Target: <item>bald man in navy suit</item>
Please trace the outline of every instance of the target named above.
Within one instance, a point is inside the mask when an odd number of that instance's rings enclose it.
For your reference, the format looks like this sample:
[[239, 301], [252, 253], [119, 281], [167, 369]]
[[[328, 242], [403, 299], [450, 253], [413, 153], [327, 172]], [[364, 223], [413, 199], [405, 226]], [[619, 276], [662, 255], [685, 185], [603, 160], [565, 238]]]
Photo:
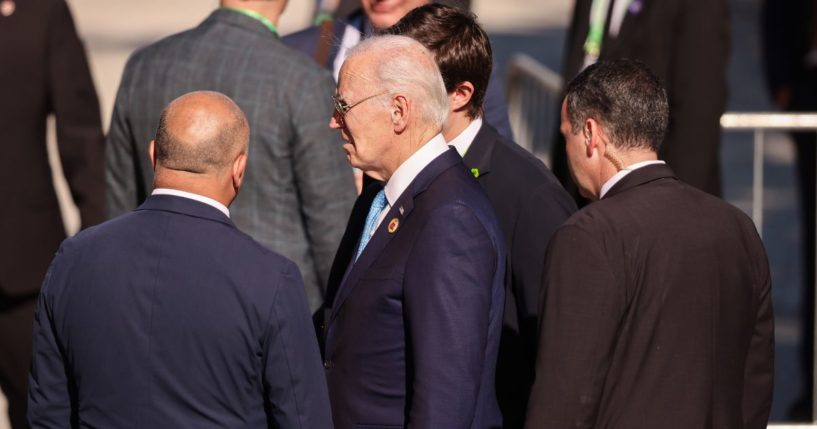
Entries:
[[228, 207], [242, 186], [248, 153], [249, 129], [245, 116], [234, 102], [218, 92], [194, 92], [174, 100], [160, 115], [158, 132], [149, 149], [155, 173], [153, 194], [135, 211], [81, 233], [63, 243], [49, 270], [39, 299], [34, 336], [34, 353], [29, 392], [29, 422], [33, 428], [82, 427], [217, 428], [332, 428], [327, 392], [300, 274], [294, 263], [267, 249], [234, 227]]

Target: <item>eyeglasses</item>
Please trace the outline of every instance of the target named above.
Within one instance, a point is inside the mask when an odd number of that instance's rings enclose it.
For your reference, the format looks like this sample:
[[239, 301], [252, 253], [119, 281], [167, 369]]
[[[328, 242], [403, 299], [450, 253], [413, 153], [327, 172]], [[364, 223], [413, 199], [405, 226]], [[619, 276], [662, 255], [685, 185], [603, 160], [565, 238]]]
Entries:
[[364, 98], [350, 105], [337, 95], [333, 95], [332, 99], [334, 103], [334, 107], [342, 125], [345, 123], [345, 114], [353, 108], [362, 103], [368, 100], [379, 96], [385, 94], [385, 92], [381, 92]]

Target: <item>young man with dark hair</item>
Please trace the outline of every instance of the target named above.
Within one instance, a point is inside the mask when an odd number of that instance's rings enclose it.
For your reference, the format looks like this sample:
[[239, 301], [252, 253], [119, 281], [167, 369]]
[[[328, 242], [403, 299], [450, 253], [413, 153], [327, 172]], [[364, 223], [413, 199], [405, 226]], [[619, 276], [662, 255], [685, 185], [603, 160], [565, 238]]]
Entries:
[[495, 128], [483, 121], [483, 103], [492, 68], [492, 52], [488, 36], [475, 19], [473, 14], [439, 4], [428, 4], [410, 12], [386, 32], [408, 36], [417, 40], [433, 52], [449, 97], [450, 113], [442, 133], [448, 144], [455, 147], [488, 196], [497, 214], [509, 254], [508, 268], [506, 278], [506, 306], [497, 371], [497, 395], [503, 414], [504, 428], [517, 428], [523, 425], [528, 395], [533, 378], [533, 369], [536, 341], [537, 307], [544, 255], [550, 236], [576, 209], [573, 201], [544, 164], [515, 143], [499, 135]]

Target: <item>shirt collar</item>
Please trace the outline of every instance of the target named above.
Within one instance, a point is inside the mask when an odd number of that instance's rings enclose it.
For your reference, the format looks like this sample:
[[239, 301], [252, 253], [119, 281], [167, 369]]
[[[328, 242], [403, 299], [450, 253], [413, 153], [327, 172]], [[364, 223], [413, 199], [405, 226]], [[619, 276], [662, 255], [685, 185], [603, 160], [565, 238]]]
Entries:
[[606, 193], [617, 183], [630, 173], [635, 170], [649, 165], [661, 164], [665, 164], [665, 161], [661, 160], [650, 160], [648, 161], [644, 161], [632, 164], [626, 167], [619, 171], [613, 176], [604, 183], [600, 191], [599, 199], [603, 198]]
[[278, 30], [276, 25], [270, 20], [265, 16], [258, 12], [250, 9], [237, 7], [226, 7], [226, 6], [221, 9], [229, 10], [234, 12], [239, 13], [257, 20], [270, 30], [273, 34], [278, 35]]
[[181, 197], [191, 199], [211, 206], [219, 210], [229, 218], [230, 214], [229, 210], [226, 206], [211, 198], [197, 194], [174, 189], [164, 188], [155, 188], [151, 195], [167, 195]]
[[482, 118], [478, 117], [476, 119], [472, 120], [468, 126], [457, 136], [447, 143], [455, 148], [460, 155], [463, 158], [482, 126]]
[[435, 159], [449, 149], [442, 134], [438, 134], [419, 149], [398, 167], [385, 185], [385, 193], [389, 206], [393, 205], [420, 172]]

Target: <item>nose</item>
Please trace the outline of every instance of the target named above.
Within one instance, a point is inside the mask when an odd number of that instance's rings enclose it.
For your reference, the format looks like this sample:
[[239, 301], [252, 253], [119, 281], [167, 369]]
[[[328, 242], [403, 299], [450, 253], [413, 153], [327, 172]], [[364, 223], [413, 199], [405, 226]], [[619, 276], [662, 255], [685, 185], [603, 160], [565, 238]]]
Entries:
[[340, 119], [339, 120], [337, 111], [335, 111], [330, 119], [329, 126], [330, 128], [335, 129], [341, 129], [342, 127], [342, 123]]

